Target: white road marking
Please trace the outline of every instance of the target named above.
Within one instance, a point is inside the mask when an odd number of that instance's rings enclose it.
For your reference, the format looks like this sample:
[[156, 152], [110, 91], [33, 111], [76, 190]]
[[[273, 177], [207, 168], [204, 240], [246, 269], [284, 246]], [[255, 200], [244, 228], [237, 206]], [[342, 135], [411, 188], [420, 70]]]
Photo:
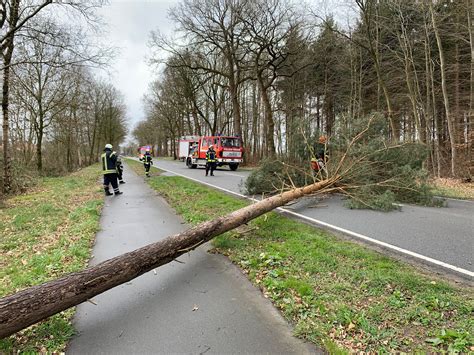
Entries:
[[377, 240], [355, 232], [350, 231], [346, 229], [332, 225], [322, 221], [317, 220], [295, 212], [287, 210], [283, 208], [277, 208], [287, 213], [294, 215], [298, 217], [329, 228], [343, 233], [387, 248], [425, 261], [460, 273], [466, 275], [470, 277], [474, 277], [474, 272], [437, 260], [396, 246]]
[[[428, 257], [381, 241], [369, 237], [322, 221], [297, 213], [278, 206], [277, 210], [287, 213], [319, 225], [338, 231], [356, 238], [361, 239], [410, 256], [442, 267], [470, 277], [474, 278], [474, 272]], [[244, 195], [218, 186], [210, 184], [194, 178], [189, 177], [179, 173], [160, 167], [160, 169], [170, 172], [174, 174], [194, 181], [226, 192], [258, 203], [259, 200]]]
[[474, 203], [474, 201], [472, 200], [466, 200], [460, 199], [450, 198], [438, 196], [436, 197], [440, 198], [450, 201], [450, 200], [453, 201], [469, 203]]

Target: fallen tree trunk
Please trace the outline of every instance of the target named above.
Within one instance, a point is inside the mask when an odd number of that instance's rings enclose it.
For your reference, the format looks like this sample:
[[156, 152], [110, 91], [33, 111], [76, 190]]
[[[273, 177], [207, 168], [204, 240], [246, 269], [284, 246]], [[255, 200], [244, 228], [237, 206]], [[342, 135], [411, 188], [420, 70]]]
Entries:
[[203, 223], [177, 235], [171, 236], [163, 240], [111, 259], [79, 272], [73, 273], [56, 280], [28, 288], [17, 293], [0, 299], [0, 338], [6, 337], [46, 318], [83, 302], [103, 292], [133, 279], [153, 269], [170, 262], [185, 253], [221, 234], [237, 227], [249, 221], [291, 201], [334, 185], [340, 178], [334, 177], [302, 188], [298, 188], [263, 200], [233, 212], [225, 216]]

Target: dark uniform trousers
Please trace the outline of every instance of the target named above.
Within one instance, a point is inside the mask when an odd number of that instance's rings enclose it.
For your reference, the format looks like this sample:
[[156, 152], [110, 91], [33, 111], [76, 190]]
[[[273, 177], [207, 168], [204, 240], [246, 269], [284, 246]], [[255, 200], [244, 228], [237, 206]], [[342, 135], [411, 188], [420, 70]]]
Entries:
[[118, 191], [117, 173], [111, 173], [107, 174], [104, 174], [104, 188], [108, 189], [109, 184], [111, 184], [113, 188], [114, 192]]
[[146, 176], [149, 176], [149, 172], [151, 167], [152, 161], [152, 157], [149, 155], [145, 155], [143, 158], [143, 160], [145, 171]]

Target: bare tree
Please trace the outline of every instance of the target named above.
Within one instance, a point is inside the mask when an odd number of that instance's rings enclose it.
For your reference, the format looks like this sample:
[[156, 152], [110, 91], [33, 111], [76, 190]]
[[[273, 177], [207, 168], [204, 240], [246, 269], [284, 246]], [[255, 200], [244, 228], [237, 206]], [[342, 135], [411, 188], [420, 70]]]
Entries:
[[377, 4], [375, 0], [356, 0], [356, 3], [360, 10], [364, 21], [364, 25], [368, 51], [374, 62], [374, 66], [377, 76], [378, 84], [382, 91], [386, 102], [388, 119], [390, 124], [393, 139], [398, 140], [399, 136], [399, 131], [398, 126], [393, 116], [393, 112], [391, 98], [389, 93], [384, 75], [382, 71], [380, 53], [378, 49], [379, 42], [378, 44], [377, 38], [378, 30], [376, 26], [378, 25], [377, 8]]
[[[220, 75], [226, 78], [232, 104], [233, 126], [235, 134], [242, 136], [241, 119], [241, 109], [239, 97], [240, 85], [250, 78], [245, 75], [247, 52], [243, 44], [242, 21], [240, 14], [243, 8], [248, 5], [248, 0], [185, 0], [170, 12], [170, 16], [179, 26], [179, 30], [187, 40], [183, 47], [199, 48], [204, 58], [216, 51], [220, 53], [226, 64], [222, 71], [214, 68], [205, 66], [193, 62], [190, 68], [204, 70]], [[172, 44], [157, 33], [153, 31], [151, 43], [152, 47], [166, 50], [180, 56], [183, 51], [176, 43]], [[186, 66], [186, 60], [181, 63]]]
[[[290, 76], [294, 74], [287, 69], [292, 68], [290, 60], [294, 58], [286, 45], [293, 33], [298, 31], [299, 21], [289, 3], [283, 0], [274, 0], [270, 1], [257, 1], [243, 9], [241, 14], [247, 36], [245, 43], [251, 54], [251, 69], [256, 79], [264, 108], [267, 156], [274, 157], [276, 153], [274, 138], [275, 134], [275, 126], [270, 95], [270, 90], [277, 79], [282, 76]], [[304, 57], [299, 57], [299, 67], [305, 67]]]
[[447, 88], [446, 77], [446, 69], [445, 58], [442, 41], [436, 19], [436, 18], [432, 3], [429, 7], [431, 16], [433, 28], [436, 38], [437, 43], [440, 62], [441, 81], [445, 112], [450, 140], [451, 148], [451, 172], [452, 176], [456, 176], [456, 152], [455, 133], [455, 129], [453, 119], [451, 113], [450, 105]]
[[468, 140], [469, 174], [469, 178], [472, 178], [474, 174], [474, 152], [473, 154], [474, 146], [474, 28], [473, 24], [474, 8], [469, 0], [466, 0], [467, 6], [467, 12], [468, 28], [470, 48], [471, 52], [470, 65], [470, 85], [469, 108], [468, 120], [470, 131], [470, 135], [469, 133]]
[[[173, 72], [174, 79], [167, 78], [165, 82], [186, 97], [187, 103], [175, 102], [180, 114], [166, 116], [178, 120], [178, 131], [205, 134], [207, 129], [242, 134], [248, 150], [247, 157], [275, 156], [294, 159], [307, 159], [301, 137], [302, 131], [310, 140], [322, 132], [337, 137], [342, 127], [349, 128], [361, 117], [376, 111], [384, 114], [390, 128], [389, 135], [395, 141], [418, 141], [427, 144], [431, 153], [424, 165], [439, 176], [454, 174], [444, 166], [455, 164], [455, 175], [465, 174], [471, 142], [473, 94], [472, 85], [472, 7], [469, 1], [455, 2], [434, 1], [430, 4], [422, 2], [359, 0], [355, 2], [356, 20], [346, 31], [329, 16], [324, 18], [315, 10], [316, 18], [323, 21], [322, 25], [304, 21], [296, 26], [293, 12], [298, 10], [296, 5], [276, 0], [266, 3], [261, 1], [187, 0], [174, 9], [170, 15], [178, 26], [179, 41], [165, 40], [156, 33], [152, 35], [151, 48], [172, 52], [174, 59], [166, 63], [179, 71]], [[240, 131], [236, 130], [236, 122], [240, 122]], [[433, 26], [433, 13], [437, 30]]]
[[53, 66], [42, 63], [52, 62], [61, 63], [63, 54], [60, 46], [52, 47], [46, 44], [40, 39], [28, 43], [32, 47], [19, 47], [19, 51], [23, 56], [37, 58], [38, 62], [15, 67], [13, 69], [16, 77], [16, 81], [22, 88], [27, 97], [20, 97], [21, 101], [29, 110], [36, 136], [36, 148], [37, 167], [38, 171], [42, 171], [42, 155], [43, 139], [46, 131], [56, 117], [61, 113], [63, 101], [66, 97], [70, 88], [69, 83], [65, 80], [68, 74], [63, 68]]
[[[2, 191], [6, 193], [11, 190], [12, 173], [11, 170], [11, 156], [9, 142], [9, 94], [10, 72], [14, 52], [15, 44], [19, 34], [27, 28], [31, 31], [35, 28], [31, 26], [32, 20], [52, 5], [58, 8], [66, 8], [71, 9], [85, 18], [91, 25], [94, 21], [93, 14], [94, 9], [102, 4], [103, 0], [93, 0], [85, 1], [67, 0], [56, 3], [51, 0], [16, 0], [6, 1], [0, 2], [0, 48], [2, 52], [3, 62], [2, 102], [3, 122], [3, 162], [4, 166]], [[25, 36], [26, 41], [29, 36]]]
[[[2, 102], [3, 124], [3, 159], [4, 171], [2, 191], [7, 194], [11, 189], [11, 182], [12, 178], [10, 149], [9, 140], [9, 93], [10, 71], [10, 67], [12, 59], [14, 47], [14, 37], [19, 28], [18, 24], [23, 22], [20, 19], [20, 0], [13, 0], [8, 7], [6, 1], [2, 1], [2, 9], [0, 23], [3, 26], [6, 21], [8, 25], [6, 32], [0, 40], [0, 48], [2, 52], [3, 62]], [[37, 12], [34, 12], [30, 15], [33, 16], [52, 1], [51, 0], [46, 2], [38, 7]], [[24, 20], [24, 24], [31, 17], [27, 17]]]

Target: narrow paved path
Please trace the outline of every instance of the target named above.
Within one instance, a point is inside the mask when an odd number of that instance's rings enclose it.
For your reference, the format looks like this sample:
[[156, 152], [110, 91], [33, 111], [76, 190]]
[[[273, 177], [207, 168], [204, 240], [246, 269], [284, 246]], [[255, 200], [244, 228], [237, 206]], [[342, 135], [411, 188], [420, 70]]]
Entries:
[[[318, 351], [292, 336], [290, 328], [271, 304], [224, 256], [207, 253], [205, 245], [193, 252], [178, 259], [183, 263], [174, 262], [143, 275], [129, 283], [119, 286], [92, 299], [95, 304], [87, 302], [79, 305], [74, 321], [77, 334], [70, 343], [67, 352], [71, 354], [91, 354], [106, 353], [110, 354], [177, 353], [207, 354], [242, 353], [302, 354]], [[112, 257], [135, 249], [181, 231], [187, 227], [161, 198], [157, 196], [142, 180], [126, 166], [124, 178], [127, 184], [120, 186], [124, 195], [107, 197], [101, 219], [102, 231], [97, 234], [91, 264], [96, 264]]]

